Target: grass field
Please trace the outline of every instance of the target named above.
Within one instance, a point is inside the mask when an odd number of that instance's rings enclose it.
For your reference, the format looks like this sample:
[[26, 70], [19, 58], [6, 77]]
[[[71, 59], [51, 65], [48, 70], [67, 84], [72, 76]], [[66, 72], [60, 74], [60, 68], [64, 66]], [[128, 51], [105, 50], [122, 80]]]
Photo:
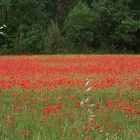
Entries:
[[71, 56], [59, 55], [45, 56], [1, 56], [0, 59], [0, 140], [80, 140], [140, 140], [140, 56], [118, 55], [120, 56], [110, 55], [75, 55]]

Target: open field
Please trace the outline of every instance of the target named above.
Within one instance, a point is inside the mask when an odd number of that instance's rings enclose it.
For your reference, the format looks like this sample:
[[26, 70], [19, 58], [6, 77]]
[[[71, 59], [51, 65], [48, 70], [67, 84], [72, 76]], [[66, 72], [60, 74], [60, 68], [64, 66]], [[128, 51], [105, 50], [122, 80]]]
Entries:
[[59, 55], [45, 56], [1, 56], [0, 59], [0, 140], [24, 140], [28, 139], [33, 140], [140, 140], [140, 56], [127, 56], [119, 55], [121, 56], [109, 55], [75, 55], [71, 56]]

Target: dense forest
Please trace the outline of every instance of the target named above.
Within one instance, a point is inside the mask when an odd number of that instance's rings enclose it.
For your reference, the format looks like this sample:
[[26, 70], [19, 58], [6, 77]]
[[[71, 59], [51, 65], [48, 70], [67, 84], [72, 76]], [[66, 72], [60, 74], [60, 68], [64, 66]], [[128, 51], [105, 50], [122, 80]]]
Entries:
[[0, 54], [52, 54], [61, 53], [65, 54], [70, 53], [140, 53], [140, 0], [0, 0]]

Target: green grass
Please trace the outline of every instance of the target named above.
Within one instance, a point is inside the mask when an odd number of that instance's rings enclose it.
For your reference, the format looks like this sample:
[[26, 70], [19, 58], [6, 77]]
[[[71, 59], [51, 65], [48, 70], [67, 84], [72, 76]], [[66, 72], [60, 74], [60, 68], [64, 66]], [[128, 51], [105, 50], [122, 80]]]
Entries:
[[[90, 91], [86, 94], [82, 93], [79, 88], [69, 88], [65, 89], [63, 88], [53, 91], [27, 91], [21, 88], [17, 89], [10, 89], [7, 91], [1, 91], [2, 96], [0, 98], [0, 140], [29, 140], [27, 139], [36, 140], [98, 140], [131, 140], [129, 139], [140, 140], [140, 133], [138, 136], [138, 132], [140, 132], [140, 115], [133, 113], [123, 109], [126, 107], [132, 106], [133, 110], [140, 110], [140, 103], [137, 102], [140, 100], [140, 92], [136, 90], [132, 92], [125, 92], [123, 88], [119, 97], [118, 94], [119, 90], [113, 89], [107, 90], [101, 90], [97, 93], [96, 91]], [[62, 108], [54, 117], [52, 112], [48, 114], [43, 114], [42, 111], [46, 106], [62, 106]], [[90, 124], [90, 115], [95, 118], [95, 123], [90, 130], [85, 132], [84, 128]], [[117, 109], [111, 108], [117, 105], [116, 99], [118, 99], [122, 102], [129, 102], [124, 107]], [[82, 102], [87, 105], [84, 105], [80, 108], [75, 108], [76, 102]], [[104, 106], [109, 100], [113, 100], [113, 103], [111, 104], [109, 109]], [[14, 112], [13, 110], [15, 106], [23, 108], [23, 110]], [[84, 100], [90, 97], [95, 98], [89, 104]], [[18, 97], [11, 96], [11, 93], [19, 93]], [[134, 101], [131, 101], [131, 95], [135, 96], [134, 97]], [[36, 111], [33, 113], [28, 111], [32, 109]], [[96, 102], [100, 104], [99, 109], [96, 105]], [[19, 101], [18, 103], [14, 103], [17, 98]], [[87, 110], [91, 107], [92, 113]], [[46, 95], [49, 96], [51, 100], [47, 99]], [[95, 127], [100, 123], [100, 128]], [[134, 107], [134, 103], [138, 103], [138, 105]], [[76, 96], [75, 99], [72, 99], [73, 96]]]

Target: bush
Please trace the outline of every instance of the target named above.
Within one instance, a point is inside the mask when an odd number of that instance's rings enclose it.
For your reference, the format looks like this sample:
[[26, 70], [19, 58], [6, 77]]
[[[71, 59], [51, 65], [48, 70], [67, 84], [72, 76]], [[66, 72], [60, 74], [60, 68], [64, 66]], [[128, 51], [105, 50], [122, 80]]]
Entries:
[[0, 55], [6, 55], [4, 54], [9, 55], [13, 54], [12, 49], [9, 49], [5, 43], [4, 45], [0, 46]]
[[39, 25], [35, 25], [29, 26], [25, 25], [21, 25], [18, 30], [16, 38], [16, 44], [15, 51], [19, 53], [35, 53], [40, 51], [41, 50], [40, 46], [41, 48], [41, 30]]

